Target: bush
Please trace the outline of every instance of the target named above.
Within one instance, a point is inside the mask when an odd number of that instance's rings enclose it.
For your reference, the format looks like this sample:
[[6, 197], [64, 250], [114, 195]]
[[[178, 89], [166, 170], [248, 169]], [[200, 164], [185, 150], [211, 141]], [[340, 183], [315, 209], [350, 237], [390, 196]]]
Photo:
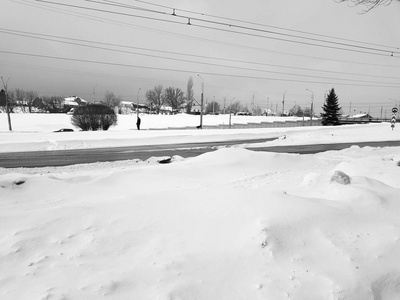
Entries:
[[78, 127], [84, 131], [94, 130], [92, 131], [101, 130], [108, 130], [110, 126], [117, 125], [117, 117], [113, 109], [105, 105], [99, 104], [90, 104], [86, 106], [80, 106], [75, 109], [71, 121], [74, 126]]

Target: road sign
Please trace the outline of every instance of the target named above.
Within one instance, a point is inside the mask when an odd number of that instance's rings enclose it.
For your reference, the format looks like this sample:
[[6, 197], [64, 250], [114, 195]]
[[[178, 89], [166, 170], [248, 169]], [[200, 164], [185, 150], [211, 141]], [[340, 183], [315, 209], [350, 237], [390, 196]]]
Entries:
[[393, 114], [391, 120], [391, 124], [392, 132], [395, 126], [396, 120], [396, 115], [397, 109], [395, 106], [392, 110]]

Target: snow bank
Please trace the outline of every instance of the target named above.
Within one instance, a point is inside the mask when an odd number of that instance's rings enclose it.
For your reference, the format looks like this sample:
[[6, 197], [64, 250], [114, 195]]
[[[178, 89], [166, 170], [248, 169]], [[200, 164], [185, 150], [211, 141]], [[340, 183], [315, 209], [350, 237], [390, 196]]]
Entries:
[[[5, 114], [0, 114], [0, 152], [57, 150], [146, 145], [201, 142], [228, 140], [242, 140], [254, 138], [272, 138], [276, 140], [257, 145], [261, 146], [296, 145], [322, 143], [336, 143], [370, 141], [385, 141], [398, 140], [398, 129], [391, 130], [390, 124], [375, 124], [353, 125], [330, 127], [319, 126], [311, 127], [298, 127], [245, 129], [159, 130], [135, 130], [136, 115], [119, 115], [119, 126], [113, 127], [108, 131], [88, 132], [77, 131], [73, 132], [52, 132], [64, 128], [72, 128], [70, 122], [70, 115], [60, 114], [16, 114], [12, 116], [13, 122], [13, 131], [9, 133]], [[198, 124], [199, 116], [183, 115], [147, 115], [141, 116], [145, 128], [158, 128], [194, 126]], [[229, 115], [205, 115], [203, 124], [228, 124]], [[277, 119], [275, 117], [265, 117], [234, 116], [233, 122], [258, 122]], [[252, 147], [258, 146], [252, 143]]]
[[[156, 158], [145, 162], [129, 161], [124, 166], [104, 163], [57, 168], [9, 170], [0, 175], [0, 221], [1, 299], [97, 299], [106, 297], [112, 299], [277, 299], [396, 299], [400, 297], [400, 270], [397, 263], [400, 259], [400, 185], [399, 148], [363, 148], [353, 147], [339, 152], [333, 151], [312, 155], [300, 155], [253, 152], [238, 148], [223, 149], [188, 159], [175, 158], [171, 164], [159, 165]], [[347, 186], [329, 180], [338, 169], [352, 178]]]

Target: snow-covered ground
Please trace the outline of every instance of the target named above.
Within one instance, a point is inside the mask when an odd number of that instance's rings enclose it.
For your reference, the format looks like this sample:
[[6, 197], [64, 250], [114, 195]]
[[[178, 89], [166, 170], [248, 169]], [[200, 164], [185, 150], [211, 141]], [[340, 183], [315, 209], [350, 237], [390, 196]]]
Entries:
[[[250, 151], [239, 147], [226, 148], [189, 159], [174, 157], [171, 164], [157, 164], [157, 158], [119, 162], [32, 169], [0, 169], [0, 299], [277, 299], [400, 299], [400, 147], [374, 148], [353, 147], [340, 151], [330, 151], [313, 155], [282, 154]], [[127, 145], [257, 137], [281, 137], [266, 144], [277, 145], [400, 139], [399, 126], [392, 131], [389, 124], [348, 126], [230, 130], [134, 130], [134, 116], [120, 121], [120, 125], [107, 132], [87, 132], [55, 133], [51, 131], [70, 126], [65, 115], [49, 116], [22, 115], [14, 116], [14, 132], [8, 132], [4, 114], [0, 114], [0, 151], [42, 150], [115, 145]], [[186, 124], [189, 120], [182, 116], [162, 116], [179, 118]], [[332, 177], [337, 170], [346, 175]], [[157, 124], [163, 123], [152, 116]], [[348, 175], [349, 184], [344, 184]]]
[[[142, 124], [140, 132], [136, 128], [136, 115], [118, 115], [118, 126], [111, 127], [108, 131], [88, 132], [83, 132], [71, 126], [71, 116], [64, 114], [12, 114], [12, 132], [9, 132], [6, 114], [2, 113], [0, 117], [0, 152], [74, 149], [100, 147], [146, 145], [191, 142], [214, 141], [233, 139], [266, 138], [278, 138], [267, 144], [272, 146], [281, 145], [292, 145], [322, 143], [330, 143], [364, 141], [370, 141], [399, 140], [399, 134], [396, 130], [391, 132], [390, 124], [360, 125], [337, 127], [336, 128], [319, 126], [311, 127], [288, 127], [257, 129], [223, 129], [161, 130], [170, 127], [176, 127], [195, 126], [199, 124], [199, 116], [188, 115], [184, 114], [178, 115], [141, 115]], [[293, 121], [295, 117], [282, 118], [261, 116], [257, 117], [245, 116], [232, 116], [231, 124], [254, 122], [269, 122], [286, 120]], [[229, 115], [205, 115], [203, 121], [203, 125], [229, 124]], [[75, 130], [74, 132], [53, 132], [63, 128], [69, 128]]]

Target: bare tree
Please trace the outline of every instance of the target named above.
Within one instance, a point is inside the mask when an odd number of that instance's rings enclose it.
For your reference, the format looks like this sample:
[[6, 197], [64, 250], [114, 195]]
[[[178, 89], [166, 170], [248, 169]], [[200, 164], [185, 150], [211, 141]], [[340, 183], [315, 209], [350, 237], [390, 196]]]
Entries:
[[209, 102], [206, 106], [205, 111], [206, 114], [213, 114], [217, 113], [217, 115], [220, 111], [220, 104], [217, 102], [215, 101], [211, 101], [213, 102]]
[[38, 93], [32, 90], [26, 92], [26, 101], [28, 106], [29, 112], [30, 113], [32, 113], [32, 109], [35, 99], [39, 98], [38, 97]]
[[259, 116], [262, 115], [262, 109], [258, 104], [254, 109], [254, 114], [255, 116]]
[[173, 110], [179, 109], [184, 103], [184, 94], [182, 90], [178, 88], [169, 87], [165, 90], [164, 95], [165, 93], [165, 101], [171, 106]]
[[65, 112], [64, 104], [64, 98], [60, 96], [49, 96], [51, 97], [46, 96], [42, 98], [43, 108], [44, 110], [49, 112], [52, 113], [60, 113]]
[[103, 103], [111, 108], [119, 107], [121, 102], [121, 98], [114, 95], [114, 93], [107, 91], [106, 92], [104, 98]]
[[165, 101], [165, 97], [163, 95], [163, 89], [162, 85], [156, 85], [152, 90], [148, 90], [146, 93], [146, 98], [151, 108], [151, 110], [155, 110], [157, 114], [159, 114], [161, 106], [163, 105]]
[[376, 7], [380, 5], [388, 6], [389, 5], [392, 3], [392, 0], [334, 0], [337, 2], [350, 2], [354, 3], [354, 6], [361, 5], [365, 6], [367, 8], [362, 12], [367, 12]]
[[289, 111], [289, 115], [292, 116], [302, 117], [304, 113], [304, 111], [299, 105], [295, 104]]
[[15, 90], [15, 97], [16, 105], [19, 106], [22, 112], [26, 112], [25, 107], [26, 109], [26, 92], [24, 90], [17, 88]]
[[235, 114], [242, 110], [243, 107], [242, 106], [240, 102], [241, 101], [237, 101], [232, 103], [228, 106], [227, 111], [233, 114]]
[[193, 85], [193, 81], [192, 77], [190, 77], [187, 84], [186, 97], [186, 113], [190, 114], [193, 105], [194, 97]]

